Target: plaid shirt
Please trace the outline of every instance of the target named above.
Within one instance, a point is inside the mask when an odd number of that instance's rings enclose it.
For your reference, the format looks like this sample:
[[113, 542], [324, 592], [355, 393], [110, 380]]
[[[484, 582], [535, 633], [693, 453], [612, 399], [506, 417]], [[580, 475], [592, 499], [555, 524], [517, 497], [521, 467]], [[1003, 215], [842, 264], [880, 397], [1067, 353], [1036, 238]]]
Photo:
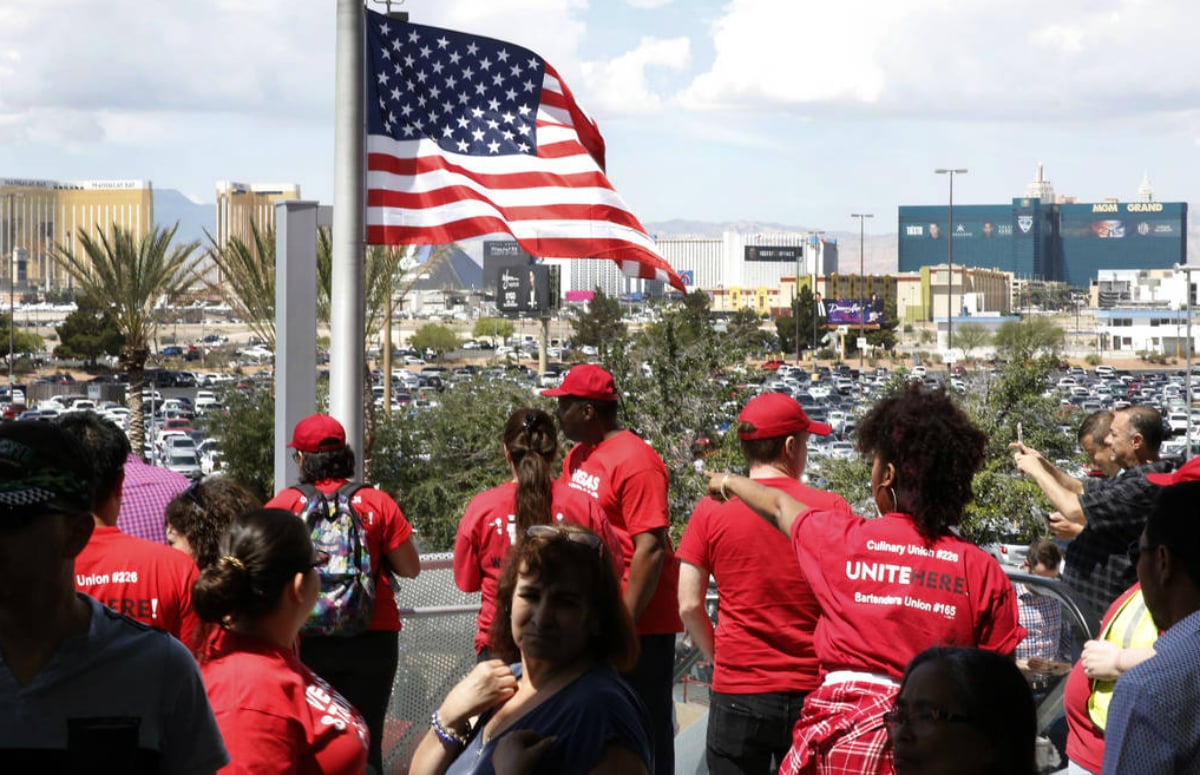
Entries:
[[1013, 584], [1017, 595], [1019, 622], [1027, 631], [1026, 637], [1017, 645], [1014, 655], [1017, 659], [1027, 659], [1035, 656], [1057, 661], [1069, 659], [1071, 648], [1069, 630], [1063, 626], [1061, 603], [1057, 599], [1021, 584]]
[[166, 544], [165, 523], [165, 509], [172, 500], [189, 486], [189, 480], [180, 474], [161, 468], [148, 465], [138, 456], [131, 454], [127, 457], [124, 467], [124, 477], [117, 526], [122, 533], [163, 544]]
[[894, 769], [891, 744], [882, 717], [892, 706], [899, 689], [868, 682], [848, 681], [823, 686], [810, 693], [805, 701], [801, 717], [794, 728], [792, 747], [779, 769], [778, 775], [892, 775]]
[[1136, 581], [1136, 571], [1129, 563], [1127, 552], [1129, 545], [1139, 538], [1158, 488], [1144, 477], [1146, 473], [1171, 472], [1178, 466], [1178, 460], [1166, 459], [1126, 469], [1114, 478], [1099, 480], [1089, 479], [1084, 481], [1084, 491], [1078, 498], [1087, 523], [1083, 531], [1068, 545], [1063, 580], [1074, 593], [1082, 607], [1089, 607], [1097, 619], [1119, 595]]

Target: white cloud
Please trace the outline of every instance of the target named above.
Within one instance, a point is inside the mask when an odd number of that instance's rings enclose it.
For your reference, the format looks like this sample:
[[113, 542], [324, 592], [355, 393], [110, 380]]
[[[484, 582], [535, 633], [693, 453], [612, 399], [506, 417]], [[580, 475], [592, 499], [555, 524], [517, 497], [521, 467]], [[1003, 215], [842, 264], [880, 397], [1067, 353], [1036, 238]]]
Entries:
[[688, 66], [690, 59], [690, 42], [685, 38], [663, 39], [643, 38], [634, 50], [606, 62], [596, 63], [582, 63], [582, 85], [575, 91], [578, 97], [580, 92], [586, 93], [588, 106], [608, 115], [644, 114], [661, 109], [663, 100], [652, 88], [647, 68], [658, 67], [681, 71]]
[[711, 31], [716, 54], [710, 67], [677, 95], [678, 104], [701, 110], [735, 109], [780, 110], [822, 117], [882, 117], [959, 119], [1062, 120], [1185, 110], [1199, 105], [1200, 94], [1192, 74], [1200, 67], [1200, 50], [1190, 39], [1200, 20], [1200, 6], [1191, 3], [1150, 4], [1142, 0], [1110, 0], [1106, 2], [1015, 0], [1002, 4], [973, 0], [863, 0], [821, 4], [773, 0], [731, 0]]
[[628, 5], [635, 8], [644, 9], [657, 9], [670, 4], [674, 0], [624, 0]]

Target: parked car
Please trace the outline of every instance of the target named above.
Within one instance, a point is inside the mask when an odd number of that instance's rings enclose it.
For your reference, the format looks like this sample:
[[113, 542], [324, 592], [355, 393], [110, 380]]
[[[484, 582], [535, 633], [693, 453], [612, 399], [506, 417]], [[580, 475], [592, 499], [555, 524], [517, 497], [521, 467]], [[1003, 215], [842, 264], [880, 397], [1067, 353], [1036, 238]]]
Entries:
[[203, 474], [198, 456], [194, 447], [186, 449], [182, 448], [166, 450], [161, 459], [161, 466], [189, 478], [197, 481]]

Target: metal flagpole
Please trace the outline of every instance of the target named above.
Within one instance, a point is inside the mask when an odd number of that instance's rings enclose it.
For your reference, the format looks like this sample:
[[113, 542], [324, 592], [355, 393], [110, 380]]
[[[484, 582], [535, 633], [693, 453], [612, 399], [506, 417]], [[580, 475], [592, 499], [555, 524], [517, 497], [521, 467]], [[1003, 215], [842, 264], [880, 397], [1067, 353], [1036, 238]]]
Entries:
[[357, 452], [355, 478], [362, 478], [364, 426], [362, 382], [363, 378], [365, 322], [363, 286], [365, 132], [364, 113], [364, 15], [361, 0], [338, 0], [336, 34], [334, 206], [332, 232], [332, 273], [330, 311], [331, 342], [330, 351], [330, 413], [344, 425], [348, 443]]

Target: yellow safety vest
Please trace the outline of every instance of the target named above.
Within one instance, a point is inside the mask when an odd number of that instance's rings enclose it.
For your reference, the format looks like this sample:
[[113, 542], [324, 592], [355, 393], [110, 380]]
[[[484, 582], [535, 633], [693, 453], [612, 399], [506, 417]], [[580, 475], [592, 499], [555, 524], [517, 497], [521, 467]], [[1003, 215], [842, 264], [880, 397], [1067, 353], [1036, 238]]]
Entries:
[[[1115, 643], [1125, 649], [1153, 646], [1158, 637], [1158, 630], [1144, 602], [1140, 589], [1125, 601], [1099, 635], [1099, 639]], [[1093, 723], [1101, 730], [1106, 729], [1107, 715], [1116, 682], [1107, 680], [1093, 680], [1091, 693], [1088, 699], [1088, 713]]]

